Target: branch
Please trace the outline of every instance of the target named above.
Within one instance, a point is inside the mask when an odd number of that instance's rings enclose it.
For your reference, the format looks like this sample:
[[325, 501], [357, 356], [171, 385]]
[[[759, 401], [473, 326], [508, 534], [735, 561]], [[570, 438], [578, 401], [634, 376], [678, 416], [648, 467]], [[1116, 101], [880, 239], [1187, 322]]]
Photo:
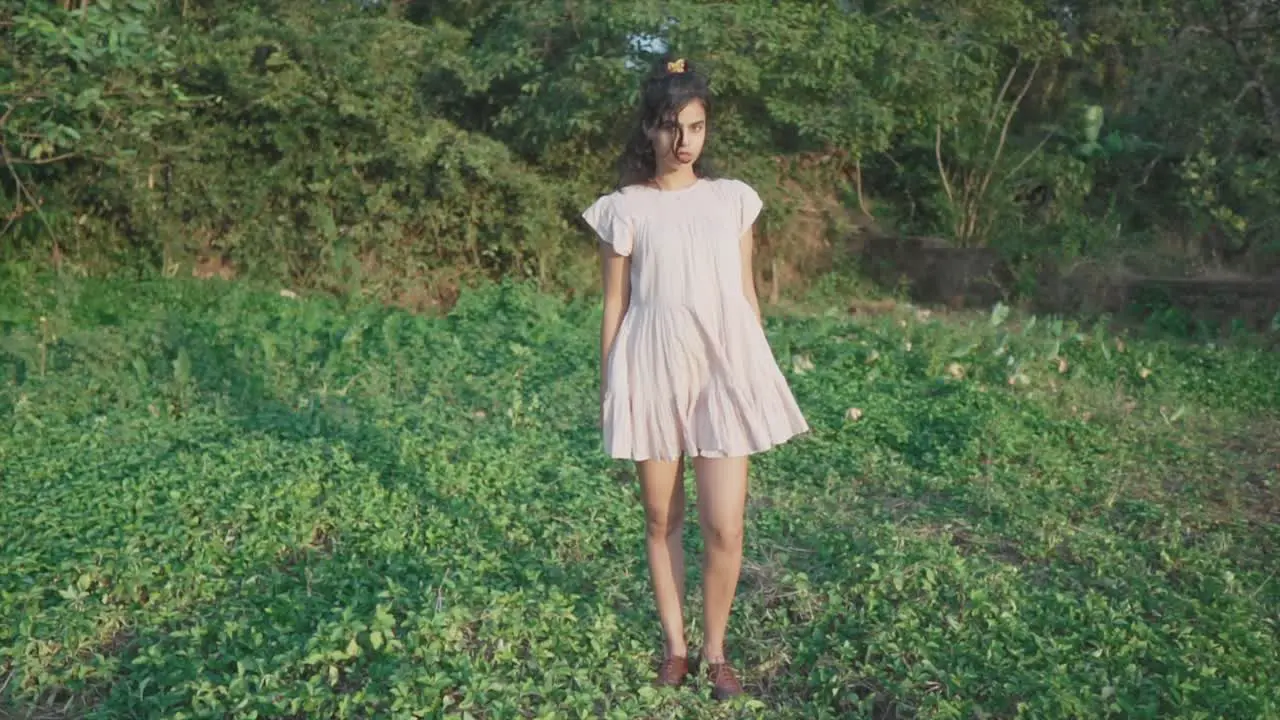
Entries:
[[1260, 89], [1260, 87], [1256, 81], [1248, 81], [1242, 88], [1236, 96], [1231, 100], [1231, 105], [1234, 106], [1238, 104], [1248, 94], [1250, 90]]
[[1190, 24], [1178, 28], [1174, 30], [1175, 40], [1181, 39], [1182, 35], [1199, 34], [1215, 34], [1211, 27], [1201, 24]]
[[1145, 166], [1143, 176], [1140, 182], [1134, 187], [1137, 189], [1145, 186], [1148, 182], [1155, 168], [1163, 158], [1158, 155]]
[[988, 186], [998, 164], [1004, 148], [1013, 117], [1031, 86], [1041, 62], [1037, 60], [1034, 64], [1019, 94], [1010, 107], [1006, 115], [997, 147], [986, 176], [978, 193], [978, 197], [985, 196]]
[[15, 183], [19, 193], [18, 203], [21, 203], [21, 196], [25, 195], [31, 203], [42, 222], [56, 242], [56, 233], [41, 209], [39, 201], [34, 197], [18, 175], [11, 161], [11, 157], [7, 148], [0, 144], [0, 157], [9, 171]]
[[61, 155], [45, 158], [33, 160], [21, 159], [10, 159], [6, 161], [8, 165], [14, 166], [19, 165], [40, 166], [62, 161], [77, 156], [78, 152], [69, 152]]
[[860, 210], [868, 217], [874, 217], [866, 202], [863, 185], [863, 177], [860, 158], [855, 161], [856, 188]]
[[[1235, 102], [1239, 101], [1250, 87], [1257, 90], [1261, 101], [1264, 118], [1271, 131], [1272, 136], [1280, 139], [1280, 109], [1265, 80], [1262, 64], [1253, 62], [1237, 32], [1228, 37], [1224, 32], [1223, 37], [1230, 45], [1243, 69], [1251, 74], [1253, 78], [1240, 93]], [[1230, 27], [1229, 31], [1236, 31], [1237, 27]]]
[[1265, 117], [1271, 128], [1273, 137], [1280, 141], [1280, 107], [1277, 103], [1269, 88], [1262, 80], [1262, 68], [1259, 66], [1254, 68], [1255, 83], [1257, 84], [1257, 89], [1261, 97]]
[[1047, 142], [1056, 133], [1050, 132], [1024, 157], [1022, 161], [1011, 170], [1006, 176], [1006, 181], [1016, 175], [1043, 147]]
[[947, 174], [942, 157], [941, 147], [942, 131], [940, 122], [935, 124], [935, 155], [940, 176], [942, 181], [943, 187], [950, 203], [954, 205], [955, 201], [953, 192], [948, 179]]
[[984, 145], [993, 127], [997, 113], [1012, 82], [1020, 65], [1020, 57], [1013, 65], [1008, 73], [1000, 91], [994, 101], [988, 118], [982, 143]]

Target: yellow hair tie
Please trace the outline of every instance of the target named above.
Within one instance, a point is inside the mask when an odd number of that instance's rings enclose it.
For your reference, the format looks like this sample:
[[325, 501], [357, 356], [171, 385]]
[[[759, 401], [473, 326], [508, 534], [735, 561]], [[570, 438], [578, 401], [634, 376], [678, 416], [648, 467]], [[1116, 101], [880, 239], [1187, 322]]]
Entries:
[[681, 58], [667, 63], [667, 72], [670, 74], [680, 74], [686, 72], [687, 66], [685, 59]]

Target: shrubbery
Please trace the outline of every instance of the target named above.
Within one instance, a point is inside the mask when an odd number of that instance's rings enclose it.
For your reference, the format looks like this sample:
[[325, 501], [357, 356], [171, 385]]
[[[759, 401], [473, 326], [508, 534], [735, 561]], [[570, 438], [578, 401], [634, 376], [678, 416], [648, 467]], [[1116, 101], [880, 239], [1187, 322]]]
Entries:
[[[1160, 233], [1210, 237], [1218, 255], [1262, 257], [1277, 227], [1280, 115], [1270, 88], [1280, 86], [1270, 6], [1237, 2], [1242, 12], [1215, 14], [1200, 4], [1170, 1], [1147, 14], [1013, 0], [955, 8], [913, 2], [686, 3], [674, 17], [658, 3], [293, 2], [91, 2], [74, 7], [30, 0], [0, 10], [8, 57], [0, 76], [5, 171], [0, 186], [7, 218], [2, 242], [8, 257], [50, 252], [90, 267], [101, 261], [176, 273], [197, 257], [223, 257], [244, 272], [316, 285], [377, 284], [382, 291], [478, 275], [535, 278], [546, 287], [573, 288], [584, 282], [589, 245], [574, 223], [577, 210], [612, 181], [612, 161], [643, 66], [652, 61], [632, 40], [655, 35], [711, 69], [718, 96], [715, 151], [721, 168], [758, 184], [769, 197], [772, 222], [803, 201], [781, 190], [798, 164], [811, 169], [806, 191], [840, 196], [900, 232], [939, 234], [966, 245], [993, 245], [1014, 253], [1097, 254]], [[766, 255], [786, 255], [786, 239], [766, 233]], [[1213, 31], [1201, 37], [1184, 29], [1192, 21]]]

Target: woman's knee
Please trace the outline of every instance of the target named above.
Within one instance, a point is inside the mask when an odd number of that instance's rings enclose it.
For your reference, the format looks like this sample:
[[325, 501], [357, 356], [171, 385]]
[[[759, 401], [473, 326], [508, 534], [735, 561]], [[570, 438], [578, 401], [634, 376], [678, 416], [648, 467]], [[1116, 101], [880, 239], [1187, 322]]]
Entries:
[[652, 539], [665, 539], [682, 531], [684, 522], [684, 512], [682, 508], [671, 507], [666, 509], [646, 509], [646, 535]]
[[713, 520], [703, 529], [704, 537], [704, 542], [709, 549], [736, 552], [742, 549], [744, 534], [743, 522], [731, 520]]

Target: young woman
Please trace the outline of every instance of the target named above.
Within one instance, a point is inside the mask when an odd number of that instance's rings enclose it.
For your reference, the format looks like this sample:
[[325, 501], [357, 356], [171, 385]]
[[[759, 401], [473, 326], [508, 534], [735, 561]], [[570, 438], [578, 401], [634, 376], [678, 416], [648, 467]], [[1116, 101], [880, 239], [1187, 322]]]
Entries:
[[683, 622], [685, 570], [682, 536], [685, 505], [684, 457], [692, 457], [696, 478], [699, 525], [705, 541], [704, 576], [705, 635], [700, 656], [717, 700], [743, 692], [737, 677], [724, 654], [725, 632], [740, 573], [749, 456], [767, 450], [809, 429], [772, 354], [763, 330], [752, 270], [753, 224], [763, 205], [757, 193], [742, 181], [711, 178], [700, 159], [708, 133], [710, 97], [706, 79], [682, 59], [662, 62], [644, 85], [638, 126], [621, 159], [619, 188], [593, 203], [582, 215], [600, 238], [605, 306], [601, 331], [602, 380], [600, 397], [605, 450], [614, 458], [636, 461], [646, 519], [646, 551], [665, 647], [656, 683], [679, 686], [698, 665], [689, 661]]

